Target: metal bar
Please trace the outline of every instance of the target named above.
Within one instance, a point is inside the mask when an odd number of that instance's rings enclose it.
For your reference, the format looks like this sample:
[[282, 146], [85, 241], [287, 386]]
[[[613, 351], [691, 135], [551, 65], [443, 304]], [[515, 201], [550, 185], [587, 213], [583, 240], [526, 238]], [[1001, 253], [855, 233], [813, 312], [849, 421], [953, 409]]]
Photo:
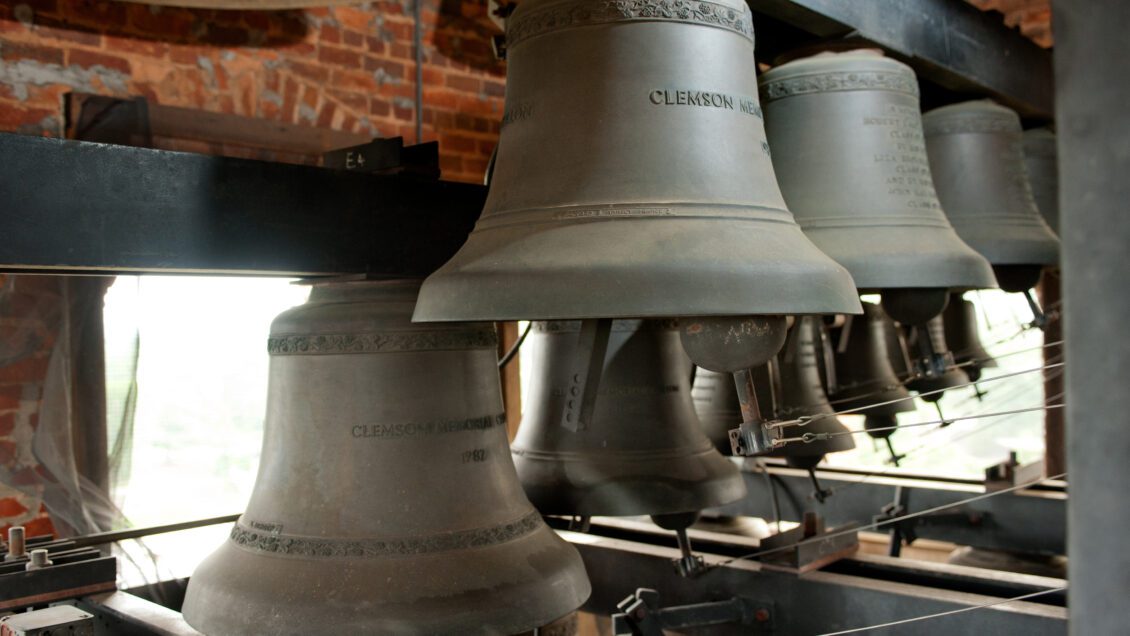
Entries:
[[1130, 4], [1122, 0], [1053, 0], [1056, 47], [1057, 150], [1060, 180], [1059, 201], [1061, 216], [1067, 399], [1068, 466], [1072, 495], [1067, 506], [1070, 527], [1069, 570], [1072, 587], [1071, 618], [1073, 634], [1124, 634], [1130, 613], [1125, 597], [1130, 585], [1130, 553], [1119, 530], [1130, 525], [1130, 509], [1125, 492], [1130, 478], [1130, 430], [1127, 426], [1130, 396], [1123, 383], [1130, 373], [1130, 343], [1125, 326], [1130, 307], [1127, 283], [1130, 278], [1130, 262], [1125, 255], [1130, 236], [1125, 207], [1130, 198], [1130, 124], [1125, 111], [1130, 99], [1130, 84], [1126, 80], [1126, 25], [1130, 23]]
[[[953, 508], [953, 515], [919, 517], [914, 527], [917, 537], [979, 547], [1048, 554], [1064, 554], [1066, 547], [1066, 493], [1032, 489], [985, 499]], [[896, 490], [901, 487], [908, 513], [955, 503], [985, 491], [983, 485], [889, 477], [872, 477], [862, 483], [859, 475], [834, 471], [818, 471], [823, 484], [835, 492], [821, 504], [810, 496], [812, 488], [806, 471], [772, 466], [770, 475], [780, 501], [782, 518], [798, 522], [806, 511], [817, 511], [829, 526], [839, 526], [851, 522], [866, 524], [894, 499]], [[772, 499], [763, 474], [742, 470], [748, 493], [742, 501], [710, 511], [719, 514], [772, 518]]]
[[[991, 97], [1031, 118], [1050, 121], [1053, 111], [1052, 65], [1051, 52], [1041, 48], [1014, 29], [1007, 27], [999, 14], [983, 12], [967, 3], [950, 0], [747, 0], [755, 15], [755, 29], [759, 14], [800, 29], [814, 37], [835, 38], [851, 34], [878, 45], [894, 56], [910, 64], [921, 78], [953, 92]], [[794, 47], [800, 44], [794, 40], [779, 43]], [[759, 41], [761, 60], [767, 60]]]
[[[643, 584], [657, 591], [664, 607], [727, 600], [739, 592], [744, 597], [775, 599], [775, 608], [770, 617], [773, 634], [817, 634], [893, 621], [992, 602], [995, 597], [819, 571], [800, 576], [773, 571], [753, 562], [737, 561], [690, 580], [677, 575], [670, 564], [679, 554], [677, 550], [634, 542], [562, 532], [579, 550], [593, 585], [593, 594], [582, 610], [603, 615], [615, 614], [617, 603]], [[915, 626], [916, 631], [891, 633], [987, 633], [1037, 635], [1066, 633], [1066, 609], [1032, 602], [1017, 602], [932, 620]], [[708, 633], [721, 635], [759, 633], [756, 626], [727, 625], [713, 628]], [[706, 554], [707, 563], [719, 563], [723, 557]]]
[[358, 273], [396, 276], [429, 274], [457, 251], [471, 230], [486, 197], [484, 186], [362, 174], [309, 167], [83, 142], [0, 134], [0, 230], [0, 271], [48, 271], [54, 273], [125, 272], [259, 274], [298, 276]]
[[134, 528], [123, 530], [97, 533], [66, 539], [70, 543], [75, 547], [97, 546], [127, 540], [141, 538], [153, 535], [180, 531], [209, 526], [236, 522], [241, 514], [234, 514], [225, 516], [143, 528]]

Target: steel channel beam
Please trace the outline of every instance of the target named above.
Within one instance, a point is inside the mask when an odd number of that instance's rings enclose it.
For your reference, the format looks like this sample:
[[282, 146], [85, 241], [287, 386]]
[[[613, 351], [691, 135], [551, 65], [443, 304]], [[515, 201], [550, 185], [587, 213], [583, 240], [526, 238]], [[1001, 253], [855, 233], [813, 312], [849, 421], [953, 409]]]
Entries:
[[1130, 200], [1130, 121], [1126, 109], [1130, 99], [1130, 84], [1127, 80], [1126, 25], [1130, 23], [1130, 4], [1124, 0], [1053, 0], [1056, 43], [1057, 133], [1061, 227], [1067, 403], [1067, 457], [1072, 496], [1069, 503], [1069, 574], [1072, 584], [1071, 620], [1073, 633], [1082, 635], [1126, 633], [1130, 617], [1130, 605], [1125, 601], [1130, 587], [1130, 555], [1123, 530], [1130, 526], [1130, 506], [1126, 492], [1130, 481], [1130, 393], [1124, 384], [1130, 375], [1130, 340], [1126, 327], [1130, 306], [1130, 259], [1126, 259], [1130, 233], [1127, 205]]
[[[1041, 48], [1014, 29], [1004, 26], [1001, 14], [981, 11], [968, 3], [949, 0], [747, 0], [755, 15], [755, 29], [760, 15], [799, 29], [814, 38], [830, 39], [853, 35], [873, 43], [912, 66], [921, 78], [965, 97], [991, 97], [1016, 110], [1024, 117], [1039, 120], [1051, 120], [1053, 112], [1052, 52]], [[767, 39], [770, 47], [769, 58], [783, 46], [798, 46], [803, 42], [780, 42], [771, 36], [760, 38]], [[759, 59], [769, 62], [762, 47]]]
[[[972, 522], [950, 516], [925, 516], [915, 519], [914, 528], [918, 537], [978, 547], [1048, 554], [1064, 554], [1066, 549], [1066, 494], [1060, 491], [1026, 490], [991, 497], [945, 511], [974, 513], [981, 521]], [[860, 475], [845, 472], [816, 471], [822, 485], [837, 491], [823, 503], [818, 503], [811, 495], [813, 488], [806, 471], [773, 466], [770, 470], [784, 520], [799, 521], [807, 510], [822, 514], [830, 527], [853, 521], [862, 524], [870, 523], [883, 507], [894, 500], [897, 487], [901, 487], [907, 513], [911, 513], [952, 504], [984, 493], [983, 487], [967, 483], [888, 477], [872, 477], [862, 482]], [[720, 514], [750, 516], [773, 519], [771, 497], [763, 474], [742, 470], [748, 493], [743, 500], [711, 511]]]
[[296, 276], [346, 274], [427, 275], [454, 254], [469, 234], [486, 198], [484, 186], [363, 174], [320, 168], [0, 133], [0, 271], [39, 271], [53, 273], [112, 273], [129, 272], [280, 275]]
[[[695, 634], [722, 635], [760, 633], [795, 634], [820, 634], [844, 629], [857, 628], [990, 603], [999, 598], [821, 571], [801, 576], [762, 568], [757, 562], [737, 561], [690, 580], [677, 575], [671, 561], [680, 555], [676, 549], [569, 532], [560, 533], [579, 549], [593, 586], [593, 593], [583, 610], [607, 616], [615, 612], [616, 604], [642, 586], [658, 590], [661, 607], [728, 600], [736, 596], [772, 602], [771, 616], [764, 628], [730, 625], [695, 630]], [[1066, 633], [1066, 608], [1021, 601], [957, 614], [885, 630], [883, 634], [966, 633], [1036, 636]], [[706, 554], [706, 563], [719, 563], [723, 557]]]

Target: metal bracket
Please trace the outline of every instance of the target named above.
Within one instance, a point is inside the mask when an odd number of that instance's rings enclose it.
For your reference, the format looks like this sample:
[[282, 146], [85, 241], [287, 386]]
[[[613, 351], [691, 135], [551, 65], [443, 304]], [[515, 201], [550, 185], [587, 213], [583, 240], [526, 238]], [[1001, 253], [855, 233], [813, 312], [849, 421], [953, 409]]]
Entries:
[[565, 428], [574, 432], [587, 429], [591, 420], [596, 401], [611, 329], [612, 319], [591, 319], [582, 321], [573, 363], [573, 371], [567, 391], [561, 424]]
[[620, 612], [612, 616], [612, 631], [615, 636], [664, 636], [664, 630], [676, 630], [725, 624], [735, 624], [764, 627], [767, 632], [771, 626], [772, 606], [768, 603], [761, 603], [749, 598], [734, 597], [729, 600], [663, 608], [659, 607], [659, 593], [654, 589], [638, 588], [635, 593], [616, 605]]
[[736, 456], [752, 456], [765, 454], [777, 448], [782, 434], [780, 427], [769, 427], [762, 416], [756, 395], [753, 374], [750, 369], [744, 369], [733, 373], [743, 417], [740, 427], [729, 431], [732, 453]]
[[368, 143], [323, 153], [323, 164], [325, 168], [339, 169], [374, 174], [408, 174], [429, 179], [438, 179], [440, 175], [438, 142], [429, 142], [405, 146], [403, 137], [373, 139]]
[[1009, 458], [1005, 461], [985, 469], [985, 485], [986, 493], [1011, 488], [1022, 484], [1035, 482], [1044, 476], [1045, 468], [1043, 461], [1038, 461], [1023, 465], [1019, 464], [1016, 451], [1009, 451]]
[[766, 552], [759, 560], [767, 567], [801, 573], [817, 569], [855, 553], [859, 548], [858, 533], [853, 531], [855, 524], [851, 523], [828, 531], [821, 516], [812, 512], [805, 512], [802, 524], [792, 529], [778, 533], [761, 540], [762, 551]]

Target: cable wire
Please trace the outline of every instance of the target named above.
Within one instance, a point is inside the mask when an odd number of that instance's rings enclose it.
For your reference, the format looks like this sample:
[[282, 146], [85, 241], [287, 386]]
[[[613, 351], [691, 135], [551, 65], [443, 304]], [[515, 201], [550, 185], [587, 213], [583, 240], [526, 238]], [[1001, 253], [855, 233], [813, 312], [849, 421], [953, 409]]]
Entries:
[[530, 331], [533, 324], [533, 321], [527, 323], [527, 325], [519, 337], [502, 358], [498, 361], [498, 368], [501, 369], [508, 365], [510, 361], [514, 358]]
[[973, 606], [956, 609], [922, 616], [863, 627], [824, 633], [819, 636], [840, 636], [912, 623], [991, 607], [1068, 590], [1067, 586], [1060, 587], [1037, 591], [1018, 596]]

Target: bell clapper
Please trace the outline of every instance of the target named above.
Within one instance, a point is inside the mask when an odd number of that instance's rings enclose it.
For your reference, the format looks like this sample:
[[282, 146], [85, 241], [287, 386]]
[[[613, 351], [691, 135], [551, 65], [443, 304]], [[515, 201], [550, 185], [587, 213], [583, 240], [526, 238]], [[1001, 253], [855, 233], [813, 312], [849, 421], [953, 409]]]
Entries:
[[826, 489], [822, 487], [815, 473], [815, 468], [808, 468], [808, 475], [815, 489], [812, 495], [815, 500], [820, 503], [824, 503], [826, 499], [833, 495], [834, 491], [830, 489]]
[[673, 560], [673, 565], [680, 576], [687, 578], [693, 577], [707, 570], [702, 556], [694, 555], [687, 532], [687, 528], [694, 524], [699, 518], [699, 510], [689, 512], [651, 515], [652, 521], [662, 528], [674, 531], [681, 554], [681, 558]]
[[738, 456], [753, 456], [767, 453], [782, 445], [781, 428], [769, 425], [762, 418], [755, 390], [753, 373], [751, 369], [744, 369], [733, 373], [744, 420], [738, 428], [729, 431], [733, 455]]
[[1029, 288], [1022, 292], [1033, 314], [1033, 320], [1027, 325], [1041, 330], [1045, 330], [1048, 322], [1048, 317], [1039, 304], [1035, 297], [1032, 289]]
[[582, 321], [570, 385], [561, 422], [563, 427], [574, 432], [588, 428], [591, 420], [596, 401], [612, 324], [612, 319], [591, 319]]

